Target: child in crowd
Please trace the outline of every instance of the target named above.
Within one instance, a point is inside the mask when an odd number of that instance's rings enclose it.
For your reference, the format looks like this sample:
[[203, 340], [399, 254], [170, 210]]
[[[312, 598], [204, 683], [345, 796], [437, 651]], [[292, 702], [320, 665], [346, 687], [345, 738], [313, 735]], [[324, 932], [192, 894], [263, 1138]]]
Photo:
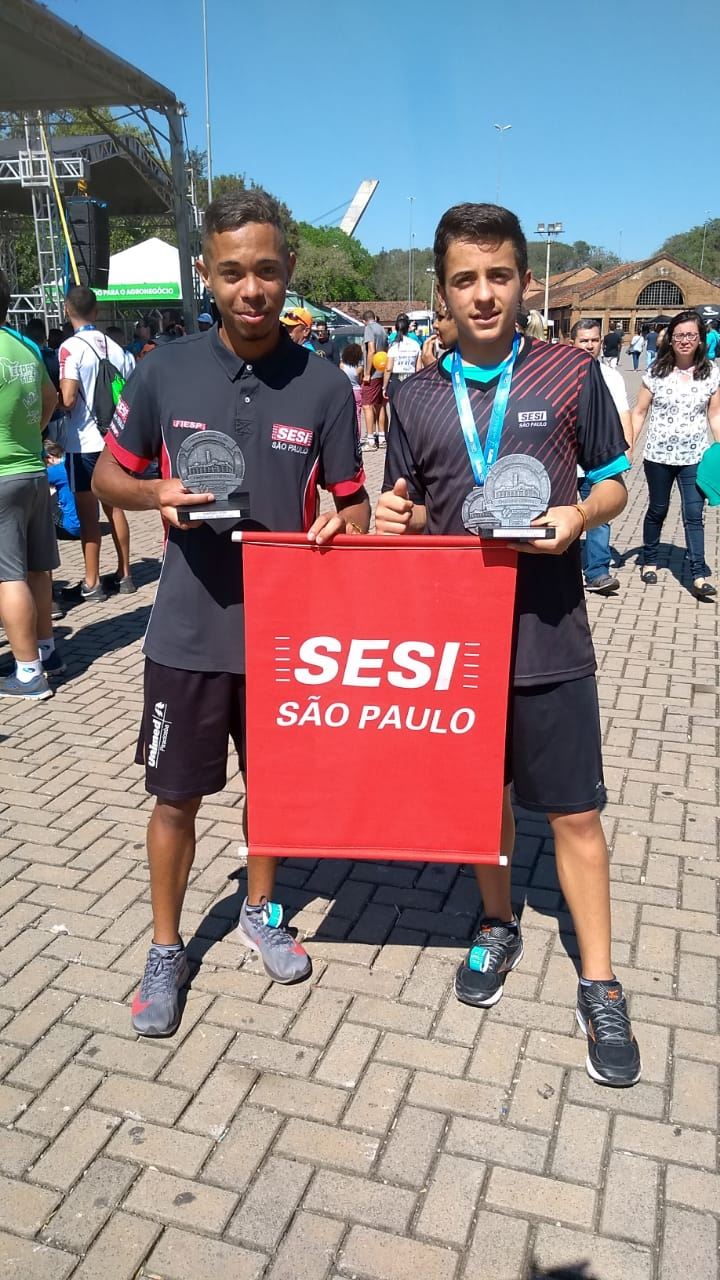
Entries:
[[364, 435], [364, 428], [362, 410], [362, 389], [363, 351], [359, 344], [353, 343], [346, 346], [342, 351], [339, 368], [349, 379], [352, 385], [357, 414], [358, 433], [362, 442]]
[[64, 453], [60, 445], [54, 441], [46, 439], [44, 443], [44, 453], [51, 492], [53, 519], [59, 536], [66, 536], [76, 538], [80, 536], [80, 527], [74, 495], [70, 488], [64, 461]]

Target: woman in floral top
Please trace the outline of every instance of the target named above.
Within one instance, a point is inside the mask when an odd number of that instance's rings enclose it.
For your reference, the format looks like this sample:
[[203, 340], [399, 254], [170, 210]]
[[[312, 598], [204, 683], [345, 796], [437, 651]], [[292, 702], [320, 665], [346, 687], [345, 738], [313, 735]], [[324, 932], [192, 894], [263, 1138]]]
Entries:
[[693, 582], [691, 591], [699, 600], [711, 600], [717, 589], [706, 580], [711, 572], [705, 561], [703, 517], [704, 497], [696, 482], [698, 464], [708, 444], [708, 425], [714, 438], [720, 441], [720, 370], [707, 359], [705, 324], [695, 311], [685, 311], [674, 317], [668, 326], [663, 344], [654, 363], [646, 374], [632, 416], [633, 436], [636, 440], [650, 411], [644, 454], [644, 468], [649, 494], [649, 506], [644, 520], [641, 577], [645, 584], [657, 584], [657, 555], [662, 526], [667, 514], [673, 482], [678, 483], [687, 550]]

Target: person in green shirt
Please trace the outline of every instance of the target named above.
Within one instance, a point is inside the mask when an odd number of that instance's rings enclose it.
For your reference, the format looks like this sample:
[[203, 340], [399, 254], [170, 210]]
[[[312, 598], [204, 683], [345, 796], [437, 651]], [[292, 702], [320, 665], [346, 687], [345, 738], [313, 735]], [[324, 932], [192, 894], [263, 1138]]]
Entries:
[[51, 618], [52, 598], [51, 571], [59, 565], [48, 480], [42, 454], [42, 432], [57, 405], [57, 394], [48, 376], [38, 347], [5, 324], [11, 296], [7, 277], [0, 270], [0, 615], [15, 662], [15, 673], [0, 681], [0, 696], [38, 700], [53, 696], [47, 676], [60, 674], [64, 667], [54, 647]]

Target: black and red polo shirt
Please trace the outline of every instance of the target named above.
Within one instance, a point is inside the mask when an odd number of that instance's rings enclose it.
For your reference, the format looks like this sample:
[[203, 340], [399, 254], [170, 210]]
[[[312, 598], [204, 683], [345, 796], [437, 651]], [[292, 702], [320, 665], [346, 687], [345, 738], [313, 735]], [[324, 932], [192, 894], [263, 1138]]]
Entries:
[[[227, 348], [215, 328], [160, 347], [145, 358], [126, 384], [106, 439], [107, 448], [125, 469], [140, 474], [155, 460], [163, 477], [177, 476], [178, 451], [201, 443], [203, 433], [210, 430], [227, 435], [243, 456], [244, 474], [241, 487], [249, 493], [250, 517], [244, 527], [295, 533], [309, 528], [316, 515], [318, 485], [343, 498], [362, 490], [364, 478], [356, 426], [356, 410], [350, 381], [335, 366], [296, 344], [281, 331], [276, 349], [252, 364], [244, 361]], [[186, 670], [240, 673], [244, 672], [244, 634], [241, 548], [232, 542], [230, 532], [219, 533], [206, 523], [189, 531], [168, 528], [159, 586], [143, 649], [154, 662]]]
[[[526, 338], [515, 362], [499, 456], [523, 452], [543, 462], [551, 482], [550, 506], [570, 505], [577, 501], [577, 465], [587, 473], [597, 472], [623, 458], [627, 447], [617, 411], [595, 360], [576, 347], [549, 344]], [[407, 478], [411, 500], [426, 507], [428, 534], [465, 534], [461, 516], [462, 503], [475, 484], [457, 412], [449, 369], [441, 362], [412, 376], [398, 389], [393, 404], [393, 421], [388, 442], [384, 487], [390, 489], [399, 477]], [[573, 680], [593, 673], [596, 666], [583, 589], [580, 545], [576, 541], [562, 556], [519, 554], [518, 565], [513, 680], [517, 687]], [[485, 443], [498, 378], [477, 384], [466, 371], [467, 386], [481, 444]]]

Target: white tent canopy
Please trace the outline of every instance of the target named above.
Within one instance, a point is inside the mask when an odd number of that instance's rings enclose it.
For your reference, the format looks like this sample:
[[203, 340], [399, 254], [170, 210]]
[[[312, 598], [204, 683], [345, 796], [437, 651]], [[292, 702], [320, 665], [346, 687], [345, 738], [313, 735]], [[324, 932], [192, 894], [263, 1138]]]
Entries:
[[104, 290], [96, 290], [98, 301], [119, 304], [149, 305], [166, 304], [181, 301], [180, 265], [178, 248], [157, 237], [152, 237], [147, 240], [110, 256], [108, 288]]

